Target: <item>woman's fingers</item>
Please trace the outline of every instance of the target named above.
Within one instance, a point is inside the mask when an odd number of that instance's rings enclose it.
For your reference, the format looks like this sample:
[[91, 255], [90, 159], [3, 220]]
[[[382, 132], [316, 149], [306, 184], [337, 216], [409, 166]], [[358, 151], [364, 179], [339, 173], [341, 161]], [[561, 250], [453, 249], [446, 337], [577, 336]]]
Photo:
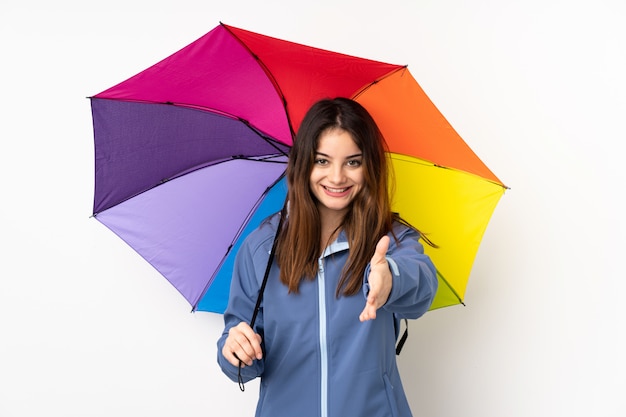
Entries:
[[391, 273], [386, 258], [386, 254], [389, 248], [390, 240], [388, 236], [383, 236], [377, 244], [375, 252], [370, 262], [370, 274], [368, 278], [370, 288], [364, 309], [359, 317], [360, 321], [372, 320], [376, 318], [376, 310], [385, 304], [389, 296], [392, 285]]
[[366, 300], [366, 305], [363, 310], [358, 319], [362, 322], [369, 320], [372, 320], [376, 318], [376, 313], [377, 309], [375, 301], [375, 297], [368, 297], [367, 302]]
[[222, 350], [224, 356], [232, 365], [239, 366], [239, 361], [248, 366], [252, 365], [254, 359], [262, 359], [261, 339], [260, 335], [256, 334], [247, 323], [243, 322], [229, 330], [229, 335]]

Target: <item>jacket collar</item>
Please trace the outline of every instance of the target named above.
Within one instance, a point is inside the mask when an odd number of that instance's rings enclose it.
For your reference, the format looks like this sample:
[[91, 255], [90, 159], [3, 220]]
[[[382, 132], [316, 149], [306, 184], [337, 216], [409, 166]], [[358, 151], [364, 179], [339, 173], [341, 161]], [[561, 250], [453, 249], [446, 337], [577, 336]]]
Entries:
[[336, 253], [350, 249], [349, 248], [349, 244], [345, 232], [342, 230], [339, 234], [336, 240], [332, 242], [329, 246], [326, 247], [322, 255], [322, 259], [323, 258]]

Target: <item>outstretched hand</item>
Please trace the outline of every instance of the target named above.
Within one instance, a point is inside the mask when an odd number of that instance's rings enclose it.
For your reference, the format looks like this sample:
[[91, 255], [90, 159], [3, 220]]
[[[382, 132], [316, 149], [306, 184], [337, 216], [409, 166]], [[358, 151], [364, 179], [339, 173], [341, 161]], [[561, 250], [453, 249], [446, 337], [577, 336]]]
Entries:
[[387, 236], [383, 236], [378, 243], [374, 254], [370, 262], [369, 287], [370, 287], [365, 307], [359, 317], [361, 322], [375, 319], [377, 310], [386, 303], [392, 288], [392, 277], [386, 257], [386, 255], [389, 245], [391, 239]]

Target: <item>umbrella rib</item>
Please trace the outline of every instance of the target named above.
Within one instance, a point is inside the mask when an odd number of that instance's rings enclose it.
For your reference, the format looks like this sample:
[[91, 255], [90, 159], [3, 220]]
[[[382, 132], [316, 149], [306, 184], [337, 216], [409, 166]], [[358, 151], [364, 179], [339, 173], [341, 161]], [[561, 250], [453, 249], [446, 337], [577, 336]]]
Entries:
[[[461, 173], [472, 176], [477, 177], [487, 182], [501, 187], [505, 190], [509, 190], [510, 187], [500, 182], [495, 181], [464, 170], [446, 166], [438, 164], [422, 159], [396, 152], [388, 152], [391, 159], [397, 159], [407, 163], [419, 165], [429, 166], [442, 169], [449, 170], [454, 172]], [[394, 158], [397, 154], [400, 158]]]
[[405, 65], [398, 68], [394, 69], [388, 73], [371, 82], [357, 90], [357, 92], [353, 94], [352, 99], [355, 100], [366, 91], [370, 88], [372, 87], [379, 82], [389, 77], [399, 71], [402, 71], [407, 69], [408, 67], [409, 66]]
[[[233, 161], [234, 159], [250, 161], [262, 162], [271, 163], [282, 164], [286, 164], [287, 162], [279, 160], [275, 160], [275, 159], [277, 155], [273, 154], [271, 155], [260, 157], [252, 157], [241, 155], [233, 155], [232, 157]], [[288, 156], [286, 155], [282, 154], [284, 155], [282, 156]]]
[[[257, 135], [268, 144], [271, 146], [284, 156], [288, 156], [288, 152], [287, 152], [276, 145], [278, 141], [267, 135], [252, 125], [248, 120], [238, 117], [237, 119]], [[291, 130], [291, 126], [289, 123], [290, 128]]]
[[241, 155], [234, 155], [220, 160], [212, 161], [198, 165], [177, 173], [166, 178], [163, 178], [156, 183], [121, 200], [113, 204], [109, 205], [97, 212], [95, 212], [89, 217], [97, 217], [98, 214], [110, 208], [114, 207], [153, 189], [170, 181], [185, 176], [198, 170], [235, 160], [244, 160], [268, 163], [286, 164], [286, 162], [278, 160], [272, 160], [278, 156], [287, 156], [282, 151], [280, 155], [274, 154], [261, 157], [248, 157]]
[[[226, 112], [222, 110], [206, 106], [200, 106], [182, 102], [162, 101], [157, 101], [134, 99], [118, 99], [94, 97], [88, 97], [91, 99], [106, 100], [133, 103], [137, 103], [161, 105], [165, 105], [177, 107], [204, 112], [206, 112], [225, 117], [230, 119], [239, 121], [247, 127], [267, 143], [283, 155], [287, 156], [289, 154], [275, 144], [277, 143], [281, 143], [253, 125], [250, 121], [234, 114]], [[292, 135], [292, 140], [295, 136], [289, 118], [287, 117], [289, 128]], [[284, 96], [282, 100], [284, 104], [285, 102]]]
[[[256, 127], [248, 120], [234, 114], [210, 107], [200, 106], [179, 102], [176, 103], [169, 101], [155, 104], [161, 104], [172, 105], [178, 107], [182, 107], [195, 110], [204, 111], [220, 115], [240, 122], [283, 155], [287, 156], [287, 152], [276, 145], [276, 142], [282, 143], [268, 135]], [[287, 116], [289, 128], [292, 134], [292, 138], [294, 137], [292, 128], [288, 117]], [[283, 96], [283, 102], [285, 101]]]
[[[275, 144], [278, 143], [282, 143], [271, 137], [253, 125], [250, 121], [239, 116], [216, 109], [208, 107], [203, 107], [182, 103], [165, 102], [164, 104], [171, 105], [204, 111], [224, 116], [240, 122], [244, 125], [268, 144], [278, 151], [280, 153], [287, 156], [287, 152], [286, 152]], [[293, 133], [290, 122], [288, 121], [290, 129]]]
[[438, 278], [442, 281], [443, 281], [450, 290], [455, 296], [458, 299], [459, 303], [465, 306], [465, 304], [462, 299], [454, 288], [445, 278], [438, 269], [436, 270]]
[[277, 93], [283, 104], [285, 110], [285, 114], [289, 128], [292, 138], [295, 138], [295, 132], [289, 114], [287, 110], [288, 106], [285, 96], [278, 82], [273, 74], [261, 59], [245, 43], [230, 30], [230, 27], [220, 22], [223, 27], [238, 41], [243, 48], [247, 50], [249, 54], [253, 57], [268, 77], [275, 89]]
[[284, 171], [273, 183], [266, 188], [249, 211], [244, 220], [241, 224], [234, 237], [225, 252], [217, 267], [214, 270], [212, 275], [192, 307], [192, 311], [196, 311], [198, 304], [212, 284], [214, 280], [240, 236], [265, 197], [273, 187], [281, 181], [285, 175]]

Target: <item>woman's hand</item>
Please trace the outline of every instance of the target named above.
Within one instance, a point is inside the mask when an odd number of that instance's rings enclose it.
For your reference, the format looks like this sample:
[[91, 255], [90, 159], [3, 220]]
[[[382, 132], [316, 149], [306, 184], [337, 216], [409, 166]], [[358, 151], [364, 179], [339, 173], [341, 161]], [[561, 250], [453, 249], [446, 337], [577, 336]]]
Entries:
[[385, 304], [391, 291], [392, 285], [392, 275], [386, 258], [386, 254], [389, 246], [390, 240], [388, 236], [383, 236], [378, 243], [374, 254], [370, 262], [370, 273], [368, 279], [370, 287], [365, 307], [359, 317], [361, 322], [369, 320], [376, 319], [376, 310]]
[[222, 355], [234, 366], [239, 366], [240, 359], [243, 365], [251, 366], [255, 359], [262, 359], [261, 336], [254, 331], [247, 323], [241, 322], [236, 326], [231, 328], [227, 338], [222, 349]]

